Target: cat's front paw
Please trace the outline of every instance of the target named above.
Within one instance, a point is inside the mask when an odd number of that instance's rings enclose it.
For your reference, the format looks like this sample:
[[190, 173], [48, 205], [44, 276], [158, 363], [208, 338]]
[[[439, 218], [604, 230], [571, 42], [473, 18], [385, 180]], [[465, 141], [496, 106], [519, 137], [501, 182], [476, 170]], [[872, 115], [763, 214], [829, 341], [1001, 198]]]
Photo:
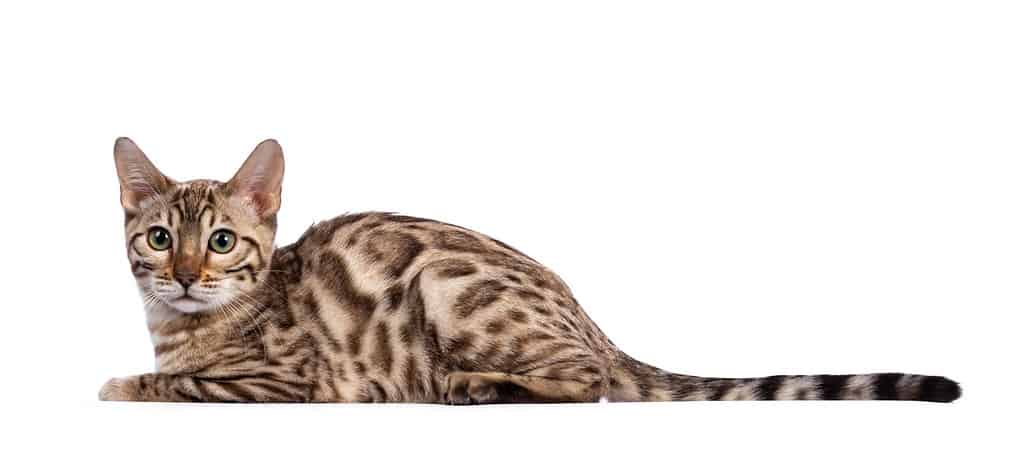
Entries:
[[99, 392], [99, 399], [102, 401], [133, 401], [137, 400], [134, 381], [132, 378], [112, 378], [103, 385]]

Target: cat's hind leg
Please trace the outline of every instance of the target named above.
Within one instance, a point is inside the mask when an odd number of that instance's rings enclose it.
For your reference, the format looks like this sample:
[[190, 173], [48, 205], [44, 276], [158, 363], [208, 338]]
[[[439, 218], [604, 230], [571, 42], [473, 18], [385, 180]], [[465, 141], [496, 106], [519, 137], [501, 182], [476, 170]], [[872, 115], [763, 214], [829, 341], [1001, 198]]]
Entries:
[[410, 283], [409, 306], [420, 312], [413, 319], [421, 318], [437, 365], [438, 383], [447, 394], [440, 401], [455, 404], [554, 402], [576, 402], [597, 401], [608, 392], [611, 364], [616, 356], [614, 347], [578, 306], [568, 290], [554, 277], [523, 259], [506, 258], [506, 262], [491, 257], [487, 259], [448, 258], [428, 264]]
[[446, 379], [444, 401], [449, 404], [459, 405], [478, 404], [582, 402], [596, 402], [605, 394], [604, 381], [598, 374], [576, 374], [570, 378], [558, 378], [525, 374], [517, 374], [498, 372], [477, 372], [455, 371], [448, 374]]

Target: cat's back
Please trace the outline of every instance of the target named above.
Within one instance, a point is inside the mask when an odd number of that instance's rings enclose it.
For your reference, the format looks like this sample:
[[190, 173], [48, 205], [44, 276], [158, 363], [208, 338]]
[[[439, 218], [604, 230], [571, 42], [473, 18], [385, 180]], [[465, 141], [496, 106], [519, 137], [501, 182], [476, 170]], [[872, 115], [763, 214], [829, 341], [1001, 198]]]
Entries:
[[503, 277], [510, 277], [511, 282], [521, 281], [522, 285], [568, 294], [568, 288], [555, 274], [539, 263], [511, 246], [481, 233], [445, 222], [384, 212], [368, 212], [344, 215], [314, 224], [290, 248], [301, 261], [303, 275], [329, 272], [322, 277], [332, 281], [336, 277], [339, 265], [362, 288], [370, 290], [409, 280], [429, 265], [439, 263], [447, 270], [443, 273], [452, 277], [469, 275], [481, 271], [481, 267], [504, 270]]

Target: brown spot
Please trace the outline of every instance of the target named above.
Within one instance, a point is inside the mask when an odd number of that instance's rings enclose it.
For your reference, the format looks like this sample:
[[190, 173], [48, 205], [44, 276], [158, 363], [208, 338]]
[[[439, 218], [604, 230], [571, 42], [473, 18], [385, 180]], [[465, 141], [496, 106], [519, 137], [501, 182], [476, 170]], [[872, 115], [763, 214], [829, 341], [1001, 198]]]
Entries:
[[505, 330], [506, 325], [504, 321], [499, 320], [495, 320], [489, 322], [486, 327], [487, 334], [496, 334], [500, 333]]
[[313, 225], [304, 233], [296, 244], [310, 243], [314, 247], [321, 247], [331, 240], [338, 229], [359, 222], [373, 213], [360, 213], [340, 216], [330, 220], [317, 223]]
[[469, 331], [462, 331], [455, 337], [448, 340], [445, 346], [446, 354], [451, 355], [455, 355], [472, 347], [473, 343], [476, 338], [476, 334]]
[[529, 278], [533, 285], [541, 289], [548, 289], [552, 285], [547, 281], [553, 277], [549, 273], [534, 262], [525, 261], [525, 258], [514, 256], [499, 254], [490, 254], [485, 258], [484, 262], [489, 265], [502, 268], [517, 273], [522, 274]]
[[566, 333], [570, 333], [573, 331], [572, 330], [568, 325], [564, 323], [559, 321], [554, 321], [553, 325], [560, 330]]
[[385, 263], [385, 271], [391, 278], [397, 278], [401, 276], [419, 254], [425, 250], [425, 246], [410, 234], [396, 231], [374, 231], [369, 235], [363, 251], [371, 261]]
[[382, 322], [377, 325], [376, 332], [376, 345], [374, 353], [371, 358], [374, 364], [381, 370], [388, 375], [391, 373], [393, 361], [393, 353], [390, 342], [390, 333], [387, 324]]
[[540, 301], [544, 300], [543, 296], [539, 293], [535, 291], [529, 289], [523, 288], [519, 288], [515, 290], [515, 294], [519, 297], [523, 299], [535, 301]]
[[399, 339], [404, 346], [409, 347], [413, 344], [412, 332], [412, 326], [408, 323], [404, 323], [399, 329]]
[[462, 277], [474, 274], [478, 271], [475, 265], [468, 261], [457, 259], [446, 259], [430, 265], [440, 267], [437, 271], [438, 276], [448, 279]]
[[417, 363], [413, 355], [410, 354], [405, 361], [402, 374], [405, 384], [413, 398], [425, 398], [428, 392], [422, 381]]
[[580, 329], [578, 325], [572, 318], [562, 314], [562, 319], [575, 331], [579, 331]]
[[524, 343], [535, 341], [547, 341], [555, 339], [556, 337], [546, 332], [540, 331], [531, 331], [523, 337]]
[[401, 305], [404, 293], [404, 287], [400, 283], [390, 286], [385, 292], [385, 297], [387, 301], [387, 309], [392, 312], [398, 309]]
[[510, 274], [509, 274], [504, 277], [506, 278], [510, 281], [517, 284], [522, 284], [522, 280], [518, 277], [514, 275]]
[[488, 250], [479, 238], [463, 231], [453, 230], [439, 231], [435, 233], [434, 238], [436, 246], [441, 249], [458, 252], [481, 253], [487, 252]]
[[354, 362], [354, 368], [357, 374], [363, 377], [366, 373], [366, 365], [359, 361]]
[[359, 240], [363, 234], [376, 228], [377, 228], [384, 224], [379, 220], [374, 220], [366, 223], [360, 226], [354, 231], [350, 234], [346, 242], [345, 246], [349, 248], [354, 246]]
[[523, 323], [527, 322], [528, 318], [527, 314], [522, 311], [517, 309], [513, 309], [508, 312], [508, 317], [512, 320], [519, 323]]
[[507, 286], [495, 280], [484, 280], [475, 283], [466, 288], [457, 298], [453, 307], [455, 311], [460, 318], [466, 318], [478, 310], [484, 308], [497, 301]]
[[545, 316], [549, 316], [553, 313], [550, 310], [545, 307], [538, 305], [532, 305], [530, 308], [535, 312], [541, 315]]
[[352, 355], [359, 355], [362, 349], [362, 337], [366, 330], [365, 325], [362, 328], [348, 334], [346, 338], [346, 342], [349, 349]]

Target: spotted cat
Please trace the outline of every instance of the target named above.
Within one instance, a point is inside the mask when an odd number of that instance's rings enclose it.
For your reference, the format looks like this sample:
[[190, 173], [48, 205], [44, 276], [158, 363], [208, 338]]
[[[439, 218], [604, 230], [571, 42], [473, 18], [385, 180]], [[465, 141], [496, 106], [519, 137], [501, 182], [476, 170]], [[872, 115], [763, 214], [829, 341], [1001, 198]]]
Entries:
[[114, 152], [123, 209], [127, 257], [141, 294], [156, 359], [156, 372], [108, 381], [100, 390], [101, 400], [192, 402], [403, 402], [465, 404], [557, 402], [723, 400], [911, 400], [949, 402], [960, 396], [959, 385], [947, 378], [895, 373], [852, 375], [777, 376], [741, 379], [707, 378], [670, 373], [638, 361], [619, 350], [578, 304], [566, 284], [543, 265], [503, 242], [456, 225], [391, 213], [348, 214], [315, 224], [292, 245], [273, 247], [284, 167], [282, 150], [274, 139], [260, 143], [229, 182], [202, 180], [178, 182], [162, 174], [130, 139], [117, 139]]

